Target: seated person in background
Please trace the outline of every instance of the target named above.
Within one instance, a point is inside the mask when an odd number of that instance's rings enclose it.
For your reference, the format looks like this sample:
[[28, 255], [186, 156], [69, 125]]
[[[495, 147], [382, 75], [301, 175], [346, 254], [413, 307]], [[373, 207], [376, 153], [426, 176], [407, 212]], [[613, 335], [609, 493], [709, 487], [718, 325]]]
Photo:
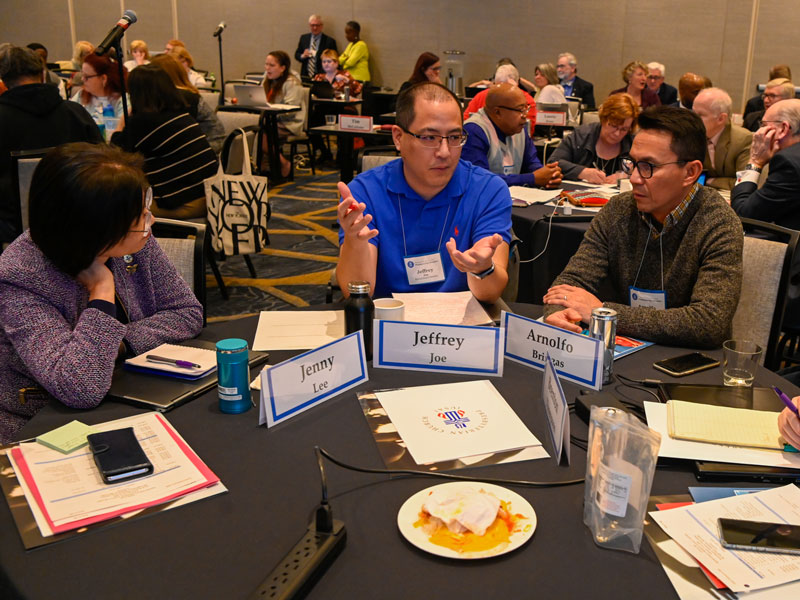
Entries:
[[[350, 73], [339, 68], [338, 55], [336, 49], [327, 49], [322, 52], [321, 61], [323, 71], [313, 77], [314, 82], [329, 82], [335, 94], [343, 94], [346, 87], [350, 90], [351, 97], [358, 97], [362, 91], [362, 84], [353, 78]], [[353, 106], [339, 106], [328, 103], [312, 103], [310, 108], [312, 112], [309, 116], [309, 127], [322, 126], [326, 114], [340, 114], [344, 113], [355, 114], [357, 109]], [[326, 161], [332, 160], [332, 154], [324, 142], [321, 135], [313, 134], [309, 136], [316, 150], [320, 151], [320, 161]], [[312, 85], [312, 94], [315, 89]]]
[[598, 113], [600, 122], [584, 124], [576, 128], [573, 133], [563, 139], [552, 155], [552, 160], [557, 162], [565, 180], [581, 180], [596, 184], [613, 183], [628, 176], [623, 173], [621, 159], [628, 155], [633, 141], [632, 128], [639, 113], [639, 107], [628, 93], [610, 95], [599, 108]]
[[308, 78], [313, 79], [315, 75], [322, 72], [321, 56], [324, 51], [330, 49], [336, 51], [338, 50], [336, 40], [322, 32], [324, 25], [321, 17], [316, 14], [312, 14], [308, 20], [310, 32], [300, 36], [295, 54], [295, 59], [302, 64], [300, 74], [302, 78]]
[[369, 51], [365, 42], [360, 39], [361, 25], [355, 21], [348, 21], [345, 27], [345, 34], [348, 44], [345, 49], [339, 57], [340, 68], [345, 71], [349, 71], [354, 78], [363, 83], [368, 83], [370, 80], [369, 63]]
[[[188, 114], [186, 105], [164, 69], [152, 64], [138, 67], [130, 74], [129, 83], [132, 110], [126, 127], [112, 135], [111, 142], [129, 152], [138, 152], [145, 156], [145, 172], [152, 187], [153, 203], [152, 211], [154, 215], [173, 218], [193, 218], [206, 216], [204, 179], [213, 176], [217, 171], [217, 157], [194, 119]], [[121, 119], [120, 126], [125, 124]]]
[[694, 99], [701, 90], [707, 87], [711, 87], [710, 82], [707, 86], [707, 78], [698, 75], [690, 72], [687, 72], [682, 75], [679, 81], [678, 90], [679, 100], [678, 107], [685, 108], [691, 110], [693, 105]]
[[438, 56], [430, 52], [423, 52], [418, 58], [411, 75], [409, 79], [400, 86], [400, 92], [414, 84], [426, 81], [437, 83], [442, 83], [440, 73], [442, 66]]
[[13, 191], [14, 182], [10, 152], [46, 148], [74, 141], [101, 142], [103, 138], [96, 124], [85, 110], [73, 102], [63, 100], [54, 86], [43, 83], [43, 66], [40, 56], [28, 49], [7, 45], [0, 49], [0, 76], [10, 89], [0, 97], [0, 242], [10, 242], [22, 233], [20, 226], [20, 206]]
[[196, 336], [202, 328], [202, 307], [150, 233], [149, 190], [139, 157], [102, 144], [75, 143], [55, 148], [40, 162], [33, 177], [30, 194], [30, 228], [0, 255], [0, 442], [5, 443], [53, 397], [71, 408], [96, 408], [110, 388], [115, 363], [120, 355], [143, 353], [163, 343], [177, 342]]
[[182, 47], [185, 48], [185, 43], [178, 39], [170, 39], [165, 45], [165, 52], [171, 52], [178, 47]]
[[[496, 74], [500, 66], [511, 65], [516, 69], [516, 65], [510, 57], [504, 57], [499, 59], [495, 68], [495, 75], [488, 79], [481, 80], [471, 83], [466, 87], [484, 87], [488, 88], [493, 84], [504, 82], [502, 81], [497, 81]], [[531, 93], [536, 93], [536, 87], [534, 83], [520, 76], [517, 70], [517, 81], [524, 92]]]
[[705, 126], [708, 143], [703, 166], [708, 172], [705, 185], [720, 189], [730, 190], [736, 182], [736, 173], [744, 169], [748, 162], [752, 137], [752, 133], [743, 128], [731, 123], [732, 99], [723, 89], [710, 87], [700, 91], [694, 101], [692, 110], [701, 118]]
[[72, 67], [76, 72], [72, 74], [67, 85], [67, 91], [71, 94], [72, 90], [83, 85], [83, 81], [81, 69], [83, 62], [88, 55], [94, 52], [94, 45], [90, 42], [84, 40], [76, 43], [73, 50], [73, 54], [71, 59]]
[[768, 82], [762, 95], [764, 109], [759, 111], [754, 111], [747, 115], [743, 122], [743, 127], [753, 132], [757, 131], [764, 116], [766, 110], [776, 103], [781, 101], [794, 98], [795, 94], [794, 84], [789, 79], [775, 79]]
[[[789, 99], [774, 104], [768, 108], [762, 121], [762, 127], [754, 134], [749, 152], [749, 162], [741, 173], [731, 193], [731, 206], [739, 216], [770, 222], [792, 229], [800, 229], [800, 143], [800, 99]], [[760, 172], [769, 162], [769, 172], [762, 188], [757, 189]]]
[[557, 104], [566, 103], [566, 98], [562, 86], [559, 84], [559, 80], [555, 66], [550, 63], [543, 63], [535, 66], [534, 80], [537, 90], [534, 97], [535, 101], [544, 103]]
[[[497, 67], [494, 77], [495, 84], [506, 83], [519, 86], [520, 78], [519, 72], [515, 66], [511, 64], [505, 64]], [[490, 90], [486, 89], [475, 95], [470, 101], [464, 113], [463, 117], [465, 121], [473, 114], [476, 113], [485, 106], [487, 95]], [[526, 101], [529, 106], [528, 119], [531, 124], [535, 124], [536, 118], [536, 105], [533, 97], [524, 89], [520, 88]]]
[[507, 187], [498, 177], [459, 159], [464, 138], [459, 102], [451, 92], [438, 84], [423, 81], [398, 95], [396, 123], [392, 130], [393, 140], [402, 158], [360, 174], [348, 186], [340, 182], [339, 189], [342, 199], [338, 208], [340, 250], [337, 277], [345, 296], [348, 282], [369, 281], [375, 297], [389, 296], [393, 292], [445, 292], [470, 290], [478, 300], [492, 302], [499, 298], [508, 281], [507, 267], [511, 227], [511, 198]]
[[622, 72], [622, 77], [627, 86], [613, 91], [609, 94], [628, 93], [636, 103], [643, 109], [653, 106], [661, 105], [661, 101], [656, 93], [647, 87], [647, 67], [641, 61], [632, 61], [626, 65]]
[[[779, 431], [786, 441], [795, 448], [800, 449], [800, 420], [796, 414], [787, 407], [780, 414], [778, 419]], [[800, 406], [800, 395], [792, 400], [796, 407]]]
[[[546, 323], [579, 333], [590, 322], [592, 309], [604, 306], [618, 312], [618, 334], [670, 345], [704, 348], [718, 348], [730, 336], [732, 318], [737, 307], [741, 290], [743, 235], [741, 222], [716, 190], [698, 185], [706, 143], [705, 130], [699, 117], [692, 112], [674, 107], [653, 107], [642, 112], [638, 119], [639, 129], [624, 167], [629, 174], [633, 190], [613, 197], [593, 220], [578, 250], [544, 297]], [[597, 296], [602, 288], [611, 287], [610, 296], [601, 301]]]
[[582, 103], [589, 110], [593, 110], [595, 106], [595, 100], [593, 90], [593, 84], [577, 76], [577, 60], [575, 56], [568, 52], [559, 54], [556, 66], [557, 72], [563, 89], [566, 96], [576, 97], [581, 98]]
[[209, 87], [209, 82], [199, 73], [193, 69], [193, 59], [191, 55], [184, 46], [174, 46], [172, 51], [170, 53], [175, 55], [175, 56], [184, 67], [187, 73], [188, 78], [191, 84], [196, 88], [205, 87]]
[[462, 155], [463, 159], [499, 175], [509, 186], [516, 185], [538, 186], [552, 188], [558, 187], [561, 182], [561, 171], [556, 162], [543, 166], [537, 155], [536, 149], [527, 131], [527, 117], [529, 109], [524, 93], [517, 87], [509, 83], [496, 84], [489, 89], [486, 98], [486, 106], [475, 113], [465, 122], [464, 129], [468, 136]]
[[675, 104], [678, 100], [678, 89], [665, 82], [665, 68], [663, 64], [656, 62], [647, 63], [648, 72], [647, 79], [647, 85], [649, 89], [657, 94], [662, 105], [670, 105]]
[[[266, 98], [269, 103], [296, 105], [301, 106], [301, 110], [296, 112], [283, 114], [278, 116], [278, 138], [284, 138], [290, 135], [301, 135], [305, 119], [307, 108], [302, 83], [290, 70], [291, 64], [289, 55], [285, 51], [277, 50], [269, 53], [265, 60], [265, 77], [263, 82]], [[292, 166], [286, 158], [280, 153], [281, 176], [285, 178], [289, 175]], [[270, 141], [265, 135], [264, 150], [268, 150]]]
[[142, 40], [133, 40], [130, 45], [130, 52], [132, 59], [125, 62], [124, 66], [128, 69], [128, 73], [138, 66], [150, 63], [150, 56], [147, 44]]
[[[123, 116], [122, 88], [117, 62], [107, 56], [101, 56], [91, 53], [85, 58], [81, 68], [83, 82], [83, 86], [70, 100], [80, 103], [98, 124], [104, 124], [103, 107], [106, 102], [110, 103], [114, 110], [114, 117], [119, 118]], [[127, 70], [123, 68], [123, 76], [127, 79]]]
[[35, 42], [27, 45], [27, 48], [31, 49], [41, 57], [44, 67], [44, 83], [55, 86], [58, 90], [60, 95], [63, 99], [67, 99], [65, 81], [55, 73], [50, 70], [47, 66], [48, 58], [48, 51], [46, 47], [40, 43]]
[[153, 57], [152, 64], [156, 65], [165, 71], [187, 105], [188, 112], [196, 121], [216, 154], [221, 152], [226, 136], [224, 127], [217, 116], [215, 111], [201, 96], [198, 90], [189, 82], [187, 74], [184, 68], [172, 54], [164, 53]]
[[[792, 80], [790, 65], [780, 64], [770, 68], [767, 81], [784, 78], [788, 80]], [[765, 110], [762, 94], [759, 94], [748, 99], [744, 110], [743, 117], [746, 118], [750, 113]]]

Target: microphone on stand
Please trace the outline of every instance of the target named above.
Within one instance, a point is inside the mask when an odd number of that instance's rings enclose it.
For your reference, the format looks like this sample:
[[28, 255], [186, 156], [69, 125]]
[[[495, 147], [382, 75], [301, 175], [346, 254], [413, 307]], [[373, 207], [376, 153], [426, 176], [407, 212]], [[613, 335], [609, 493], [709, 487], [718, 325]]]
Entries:
[[[137, 21], [137, 14], [132, 10], [126, 10], [120, 19], [107, 35], [103, 41], [96, 47], [95, 54], [101, 56], [107, 52], [123, 35], [130, 25]], [[116, 57], [120, 60], [124, 57]]]
[[213, 33], [213, 37], [219, 37], [227, 26], [224, 20], [223, 22], [222, 20], [216, 28]]

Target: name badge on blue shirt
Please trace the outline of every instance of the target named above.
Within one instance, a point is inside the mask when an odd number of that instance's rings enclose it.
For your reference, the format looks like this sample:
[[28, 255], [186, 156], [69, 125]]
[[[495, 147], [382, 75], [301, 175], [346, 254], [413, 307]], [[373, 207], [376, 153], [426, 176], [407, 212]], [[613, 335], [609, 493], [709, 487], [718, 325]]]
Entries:
[[662, 310], [666, 309], [666, 292], [662, 290], [647, 290], [629, 286], [629, 302], [630, 306], [635, 308], [640, 307], [651, 307], [658, 310]]
[[503, 168], [503, 174], [506, 175], [510, 175], [515, 174], [514, 169], [514, 165], [504, 165]]
[[404, 256], [404, 264], [406, 271], [409, 285], [416, 285], [444, 281], [445, 277], [441, 256], [439, 252], [410, 256]]

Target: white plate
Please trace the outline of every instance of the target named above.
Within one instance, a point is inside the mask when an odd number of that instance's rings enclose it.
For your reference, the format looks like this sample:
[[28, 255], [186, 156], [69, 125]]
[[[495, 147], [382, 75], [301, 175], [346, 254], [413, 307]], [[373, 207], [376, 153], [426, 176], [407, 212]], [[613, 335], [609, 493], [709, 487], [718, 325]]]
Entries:
[[[497, 556], [513, 551], [524, 544], [532, 537], [537, 525], [537, 519], [534, 509], [523, 497], [508, 489], [496, 485], [479, 482], [450, 482], [421, 490], [406, 500], [399, 510], [397, 519], [400, 532], [410, 543], [424, 551], [443, 557], [461, 559], [476, 559]], [[483, 490], [510, 504], [511, 513], [521, 515], [526, 518], [522, 523], [522, 531], [511, 532], [509, 543], [488, 550], [476, 552], [459, 552], [430, 542], [429, 537], [422, 527], [414, 527], [414, 523], [418, 521], [420, 512], [425, 499], [432, 490], [445, 488]]]

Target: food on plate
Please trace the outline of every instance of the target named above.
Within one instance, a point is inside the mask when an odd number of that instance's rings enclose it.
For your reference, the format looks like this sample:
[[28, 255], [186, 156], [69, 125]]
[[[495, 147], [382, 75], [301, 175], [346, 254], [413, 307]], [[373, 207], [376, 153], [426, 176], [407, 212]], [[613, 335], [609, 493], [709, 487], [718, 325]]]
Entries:
[[459, 552], [477, 552], [491, 549], [508, 543], [513, 532], [520, 531], [520, 521], [526, 518], [522, 515], [512, 513], [510, 504], [481, 489], [469, 488], [455, 489], [439, 488], [431, 491], [424, 501], [419, 514], [420, 518], [413, 526], [422, 528], [428, 535], [431, 543]]

